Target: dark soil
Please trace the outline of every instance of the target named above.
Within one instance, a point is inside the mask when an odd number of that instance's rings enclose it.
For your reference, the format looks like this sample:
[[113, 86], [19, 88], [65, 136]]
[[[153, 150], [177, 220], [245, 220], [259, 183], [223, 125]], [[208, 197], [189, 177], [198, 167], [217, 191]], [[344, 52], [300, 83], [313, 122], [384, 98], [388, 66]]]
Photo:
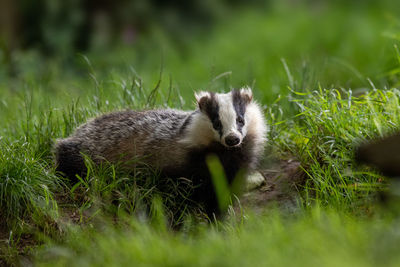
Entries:
[[293, 209], [297, 206], [296, 202], [299, 196], [300, 187], [304, 184], [305, 180], [304, 172], [301, 170], [299, 162], [291, 159], [289, 160], [282, 160], [271, 164], [266, 168], [260, 171], [265, 180], [259, 187], [243, 194], [240, 200], [240, 205], [245, 209], [249, 209], [257, 213], [264, 212], [267, 206], [275, 205], [284, 209]]

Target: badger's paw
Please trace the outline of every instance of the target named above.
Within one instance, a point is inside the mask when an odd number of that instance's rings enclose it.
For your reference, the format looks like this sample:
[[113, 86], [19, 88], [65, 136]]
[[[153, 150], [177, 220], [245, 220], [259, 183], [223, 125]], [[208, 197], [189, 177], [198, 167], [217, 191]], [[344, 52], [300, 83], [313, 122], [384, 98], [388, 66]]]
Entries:
[[263, 175], [258, 171], [254, 171], [247, 176], [246, 181], [246, 187], [247, 191], [250, 191], [254, 189], [259, 187], [265, 183], [265, 179]]

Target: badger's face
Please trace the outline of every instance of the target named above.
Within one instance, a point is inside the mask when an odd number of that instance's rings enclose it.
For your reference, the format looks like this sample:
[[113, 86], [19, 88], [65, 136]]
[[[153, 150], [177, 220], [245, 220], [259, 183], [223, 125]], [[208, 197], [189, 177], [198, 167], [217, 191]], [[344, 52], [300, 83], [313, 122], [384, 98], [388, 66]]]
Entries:
[[215, 140], [228, 147], [240, 146], [247, 132], [247, 127], [248, 119], [246, 115], [246, 109], [252, 100], [252, 93], [250, 89], [246, 88], [245, 89], [235, 90], [225, 94], [221, 94], [210, 92], [200, 92], [195, 95], [200, 110], [208, 119], [213, 132]]

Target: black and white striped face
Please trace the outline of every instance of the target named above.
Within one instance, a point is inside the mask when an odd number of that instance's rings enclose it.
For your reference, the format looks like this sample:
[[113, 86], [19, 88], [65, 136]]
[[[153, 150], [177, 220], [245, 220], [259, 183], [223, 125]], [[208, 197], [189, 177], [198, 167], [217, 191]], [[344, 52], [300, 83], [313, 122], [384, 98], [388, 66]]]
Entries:
[[196, 98], [200, 111], [207, 116], [212, 126], [215, 139], [227, 147], [231, 147], [240, 146], [247, 132], [247, 126], [246, 109], [252, 100], [252, 93], [250, 89], [246, 88], [245, 89], [235, 90], [225, 94], [221, 94], [210, 92], [201, 92], [196, 94]]

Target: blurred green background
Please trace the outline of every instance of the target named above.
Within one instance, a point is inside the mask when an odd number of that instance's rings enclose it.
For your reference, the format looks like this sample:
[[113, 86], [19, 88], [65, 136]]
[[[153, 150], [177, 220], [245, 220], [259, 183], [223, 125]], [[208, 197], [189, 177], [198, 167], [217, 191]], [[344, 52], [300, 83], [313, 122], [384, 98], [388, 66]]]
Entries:
[[297, 91], [324, 88], [341, 88], [357, 90], [371, 87], [371, 82], [379, 89], [399, 85], [399, 69], [394, 46], [400, 39], [400, 2], [393, 0], [336, 1], [260, 0], [183, 1], [177, 0], [98, 1], [90, 0], [53, 1], [3, 0], [0, 4], [0, 48], [0, 92], [2, 96], [11, 96], [29, 90], [41, 90], [55, 103], [65, 104], [65, 97], [80, 97], [93, 94], [93, 77], [102, 84], [104, 94], [112, 100], [112, 83], [139, 77], [147, 87], [154, 87], [160, 79], [160, 69], [162, 70], [160, 90], [165, 90], [171, 86], [181, 93], [184, 99], [191, 99], [193, 90], [207, 89], [220, 91], [245, 85], [253, 86], [257, 97], [266, 104], [289, 93], [288, 86]]

